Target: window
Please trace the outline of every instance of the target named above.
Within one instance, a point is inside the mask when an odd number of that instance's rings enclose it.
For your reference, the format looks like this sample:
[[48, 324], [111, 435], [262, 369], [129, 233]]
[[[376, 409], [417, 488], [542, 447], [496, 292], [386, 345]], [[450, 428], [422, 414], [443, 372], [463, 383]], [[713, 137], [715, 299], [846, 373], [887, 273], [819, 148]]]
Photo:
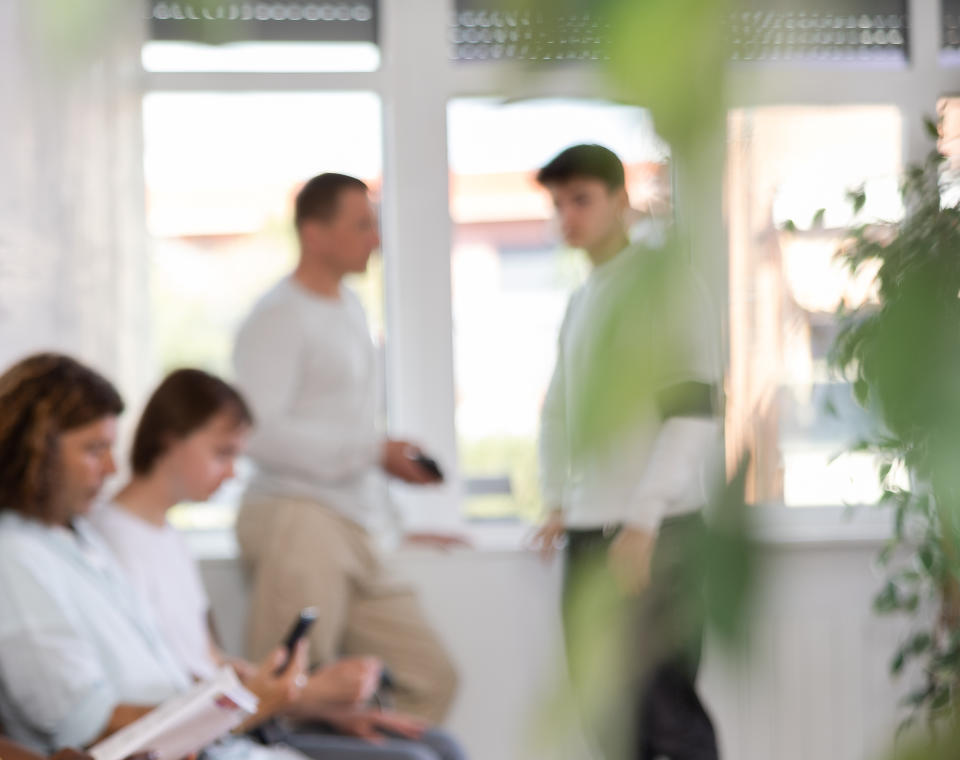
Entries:
[[[257, 296], [293, 266], [297, 247], [292, 226], [292, 200], [302, 182], [320, 171], [340, 171], [360, 176], [376, 190], [381, 182], [379, 98], [368, 93], [152, 93], [144, 101], [145, 159], [149, 231], [153, 240], [152, 272], [155, 336], [161, 369], [193, 364], [227, 375], [234, 330]], [[354, 282], [365, 298], [375, 335], [382, 340], [382, 291], [377, 260], [366, 277]]]
[[[147, 95], [144, 102], [145, 162], [148, 228], [152, 238], [151, 271], [153, 338], [159, 369], [164, 372], [179, 366], [196, 366], [230, 377], [232, 373], [230, 359], [235, 331], [255, 300], [295, 264], [296, 241], [292, 225], [292, 201], [302, 182], [320, 171], [339, 171], [363, 178], [377, 192], [381, 175], [380, 98], [370, 93], [156, 93]], [[365, 304], [375, 342], [382, 348], [384, 338], [382, 265], [375, 255], [366, 274], [350, 281]], [[208, 507], [177, 510], [178, 524], [194, 527], [222, 527], [231, 523], [239, 485], [235, 482]]]
[[540, 510], [536, 447], [539, 412], [554, 364], [557, 335], [569, 295], [587, 273], [587, 261], [579, 251], [563, 250], [553, 225], [550, 199], [533, 181], [534, 172], [563, 148], [582, 142], [600, 142], [617, 152], [626, 164], [632, 205], [638, 210], [636, 235], [651, 234], [653, 214], [663, 215], [669, 202], [668, 150], [656, 136], [649, 115], [645, 110], [593, 101], [545, 100], [505, 104], [492, 99], [456, 99], [448, 107], [449, 160], [451, 172], [450, 208], [454, 227], [451, 257], [456, 398], [456, 422], [461, 469], [467, 482], [467, 515], [472, 518], [537, 517]]
[[[752, 501], [804, 506], [871, 503], [880, 495], [873, 460], [869, 455], [836, 454], [861, 436], [869, 419], [855, 404], [849, 386], [830, 375], [826, 356], [837, 329], [833, 313], [842, 302], [852, 306], [870, 297], [870, 272], [852, 279], [833, 257], [843, 230], [853, 222], [846, 192], [864, 185], [868, 202], [857, 219], [897, 219], [903, 215], [896, 182], [901, 165], [901, 118], [897, 108], [885, 106], [849, 107], [770, 107], [733, 111], [729, 117], [727, 202], [730, 240], [730, 354], [727, 435], [731, 455], [743, 447], [753, 456], [748, 492]], [[796, 223], [796, 232], [784, 230], [787, 220]], [[822, 208], [822, 224], [812, 222]]]

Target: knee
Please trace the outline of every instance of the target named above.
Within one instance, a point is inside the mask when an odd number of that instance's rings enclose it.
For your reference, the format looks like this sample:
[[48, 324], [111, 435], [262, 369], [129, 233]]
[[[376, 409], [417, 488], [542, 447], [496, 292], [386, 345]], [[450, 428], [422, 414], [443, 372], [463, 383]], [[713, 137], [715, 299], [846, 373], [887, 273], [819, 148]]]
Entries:
[[441, 704], [444, 713], [449, 709], [459, 688], [459, 675], [452, 661], [444, 651], [438, 657], [432, 675], [432, 688], [437, 702]]

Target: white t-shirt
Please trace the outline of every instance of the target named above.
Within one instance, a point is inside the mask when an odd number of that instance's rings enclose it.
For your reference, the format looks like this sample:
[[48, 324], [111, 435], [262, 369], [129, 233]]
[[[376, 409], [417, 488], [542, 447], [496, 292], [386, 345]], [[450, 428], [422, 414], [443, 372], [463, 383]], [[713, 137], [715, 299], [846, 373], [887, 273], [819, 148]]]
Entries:
[[211, 654], [208, 626], [209, 600], [202, 582], [197, 565], [181, 535], [168, 523], [159, 528], [114, 503], [102, 505], [90, 518], [113, 551], [135, 587], [151, 606], [164, 638], [174, 656], [185, 670], [200, 678], [211, 677], [217, 669]]

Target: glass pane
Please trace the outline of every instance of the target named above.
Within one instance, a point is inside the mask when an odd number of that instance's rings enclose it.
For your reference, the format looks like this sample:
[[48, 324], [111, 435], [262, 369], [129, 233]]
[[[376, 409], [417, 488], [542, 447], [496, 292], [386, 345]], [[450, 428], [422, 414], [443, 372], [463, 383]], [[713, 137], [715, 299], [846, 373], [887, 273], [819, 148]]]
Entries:
[[645, 110], [593, 101], [547, 100], [505, 104], [493, 99], [457, 99], [448, 104], [448, 126], [451, 179], [450, 209], [454, 225], [452, 267], [457, 432], [461, 465], [468, 482], [467, 515], [476, 518], [511, 517], [535, 518], [539, 513], [536, 446], [539, 412], [553, 366], [557, 336], [569, 293], [584, 279], [588, 264], [580, 252], [558, 248], [559, 236], [551, 224], [552, 208], [548, 196], [533, 181], [533, 173], [566, 146], [584, 142], [600, 142], [617, 152], [626, 163], [629, 193], [637, 214], [635, 236], [656, 234], [651, 215], [668, 213], [669, 175], [666, 147], [655, 135], [649, 114]]
[[[148, 227], [153, 242], [150, 262], [153, 340], [160, 371], [182, 366], [197, 366], [229, 377], [232, 373], [230, 358], [235, 330], [255, 300], [275, 281], [292, 269], [296, 255], [296, 240], [292, 225], [292, 201], [302, 182], [321, 171], [339, 171], [363, 178], [377, 192], [381, 182], [380, 98], [370, 93], [198, 93], [151, 93], [144, 98], [145, 165]], [[382, 347], [384, 334], [382, 268], [376, 255], [367, 273], [351, 282], [365, 302], [375, 342]], [[220, 525], [233, 514], [213, 506], [205, 510], [180, 511], [195, 526]], [[229, 503], [231, 493], [220, 494]]]
[[938, 114], [941, 120], [941, 136], [938, 147], [940, 151], [948, 159], [943, 169], [941, 180], [941, 195], [942, 203], [946, 206], [954, 206], [960, 203], [960, 97], [948, 97], [939, 99], [938, 106]]
[[[886, 106], [849, 107], [773, 107], [733, 111], [729, 117], [727, 205], [730, 240], [730, 374], [728, 379], [727, 438], [731, 456], [745, 447], [753, 459], [748, 491], [751, 501], [806, 506], [873, 502], [880, 495], [872, 456], [848, 454], [833, 458], [867, 429], [869, 421], [853, 400], [851, 389], [828, 371], [826, 356], [836, 332], [835, 310], [842, 302], [851, 307], [871, 297], [870, 272], [854, 278], [833, 258], [844, 229], [854, 221], [846, 191], [864, 186], [868, 201], [856, 220], [902, 218], [897, 178], [901, 167], [901, 118], [897, 108]], [[797, 231], [785, 231], [787, 220], [796, 223]]]

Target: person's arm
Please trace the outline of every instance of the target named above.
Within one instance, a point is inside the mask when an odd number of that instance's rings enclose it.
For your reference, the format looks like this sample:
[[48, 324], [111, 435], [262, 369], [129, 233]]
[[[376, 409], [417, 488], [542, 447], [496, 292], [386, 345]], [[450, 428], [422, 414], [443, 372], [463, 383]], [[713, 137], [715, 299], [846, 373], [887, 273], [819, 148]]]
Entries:
[[253, 408], [255, 426], [248, 451], [259, 462], [287, 470], [299, 471], [306, 476], [332, 482], [348, 479], [381, 462], [385, 440], [374, 430], [361, 425], [344, 425], [312, 419], [305, 421], [299, 418], [293, 409], [295, 397], [302, 381], [306, 347], [305, 327], [293, 303], [277, 303], [261, 309], [249, 318], [238, 333], [233, 358], [238, 384]]
[[[278, 647], [260, 664], [251, 676], [243, 680], [243, 685], [256, 695], [258, 702], [258, 711], [233, 730], [237, 733], [245, 733], [271, 718], [288, 710], [297, 702], [306, 681], [307, 657], [309, 642], [301, 638], [291, 656], [284, 647]], [[289, 656], [289, 660], [283, 671], [278, 670]]]
[[428, 723], [421, 718], [393, 711], [382, 711], [370, 708], [330, 708], [316, 712], [315, 719], [328, 723], [340, 734], [361, 739], [376, 744], [382, 743], [389, 737], [399, 737], [418, 742], [430, 727]]
[[84, 747], [149, 711], [152, 707], [121, 704], [111, 683], [103, 671], [96, 648], [74, 624], [65, 610], [67, 603], [57, 596], [60, 591], [30, 557], [33, 548], [8, 540], [0, 549], [0, 609], [5, 610], [0, 620], [0, 669], [3, 673], [6, 695], [26, 722], [52, 746]]
[[651, 452], [632, 495], [627, 521], [629, 525], [655, 532], [665, 513], [675, 508], [692, 509], [705, 505], [719, 467], [722, 448], [720, 419], [721, 409], [721, 372], [716, 318], [710, 306], [707, 293], [693, 272], [684, 268], [683, 278], [678, 280], [669, 302], [677, 309], [667, 316], [670, 326], [667, 332], [671, 352], [665, 360], [664, 377], [656, 391], [654, 401], [660, 424]]
[[538, 448], [540, 470], [541, 490], [544, 506], [548, 512], [562, 511], [564, 504], [564, 494], [569, 474], [569, 448], [567, 414], [567, 396], [564, 349], [564, 342], [567, 320], [566, 316], [561, 326], [557, 347], [557, 357], [549, 385], [541, 408]]
[[0, 757], [4, 760], [45, 760], [42, 756], [35, 753], [9, 740], [4, 737], [0, 736]]
[[[565, 532], [564, 515], [564, 493], [569, 475], [569, 452], [567, 395], [563, 344], [567, 321], [565, 315], [557, 343], [557, 356], [552, 376], [541, 408], [538, 453], [540, 476], [540, 487], [546, 518], [534, 535], [532, 541], [533, 546], [546, 561], [552, 559]], [[567, 316], [571, 310], [568, 304]]]
[[610, 549], [610, 569], [626, 591], [639, 592], [648, 584], [657, 534], [664, 515], [676, 509], [691, 510], [705, 505], [721, 463], [722, 446], [720, 424], [720, 385], [719, 337], [714, 335], [715, 321], [705, 289], [700, 286], [692, 272], [685, 272], [666, 300], [675, 310], [664, 315], [663, 328], [667, 337], [661, 345], [667, 347], [656, 356], [662, 363], [663, 380], [654, 394], [654, 407], [660, 419], [660, 426], [628, 505], [626, 522]]
[[[32, 751], [0, 735], [0, 759], [5, 760], [94, 760], [89, 754], [73, 748], [67, 748], [59, 750], [47, 758]], [[157, 760], [154, 753], [144, 752], [132, 756], [127, 760]]]
[[116, 706], [101, 734], [88, 744], [94, 744], [133, 723], [153, 710], [155, 706], [121, 704]]

